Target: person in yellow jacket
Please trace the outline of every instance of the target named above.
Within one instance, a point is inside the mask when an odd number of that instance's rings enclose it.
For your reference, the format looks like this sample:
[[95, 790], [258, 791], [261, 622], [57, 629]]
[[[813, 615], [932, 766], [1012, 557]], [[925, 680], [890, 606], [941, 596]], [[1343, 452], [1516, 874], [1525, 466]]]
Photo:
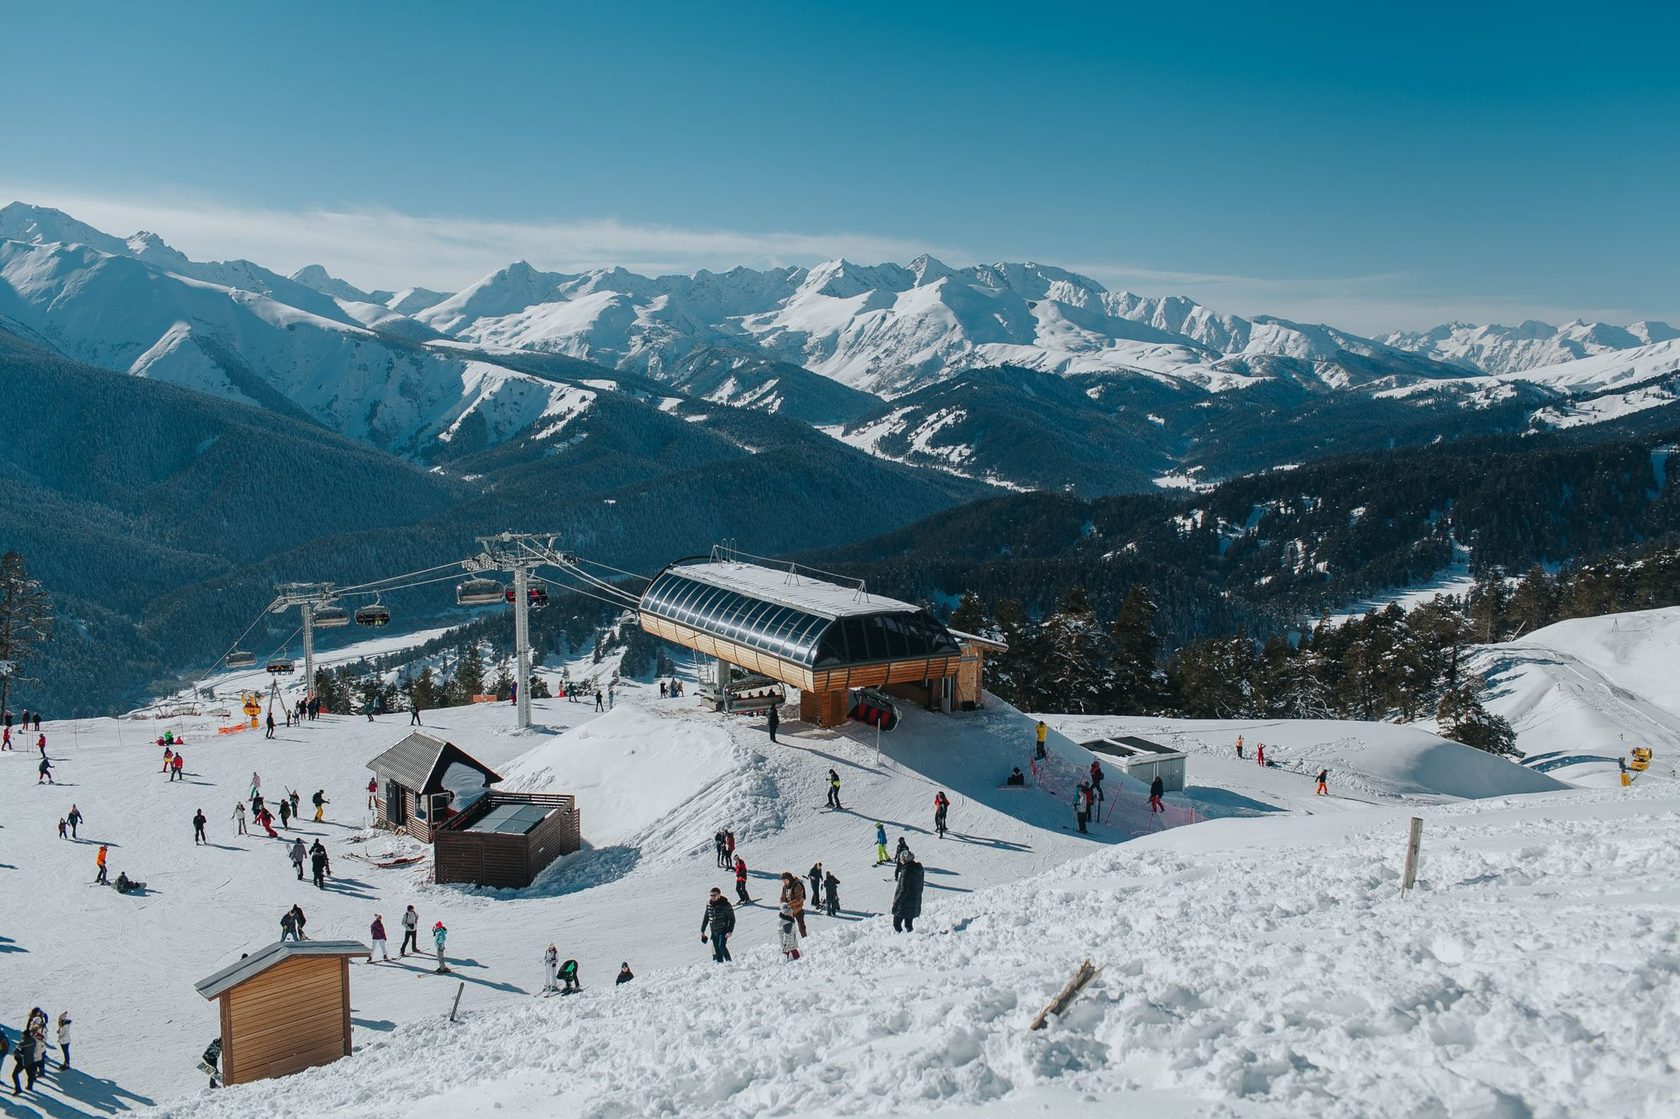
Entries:
[[1046, 742], [1048, 729], [1046, 723], [1040, 719], [1036, 726], [1036, 737], [1035, 760], [1042, 760], [1046, 758]]

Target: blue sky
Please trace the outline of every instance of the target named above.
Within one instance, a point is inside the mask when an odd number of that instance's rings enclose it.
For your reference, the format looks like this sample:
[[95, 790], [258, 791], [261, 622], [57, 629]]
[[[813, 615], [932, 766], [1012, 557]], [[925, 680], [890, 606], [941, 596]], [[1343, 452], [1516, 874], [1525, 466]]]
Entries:
[[1328, 6], [752, 4], [181, 4], [8, 6], [0, 195], [53, 204], [119, 234], [145, 225], [197, 257], [249, 256], [286, 269], [316, 260], [361, 285], [457, 287], [516, 256], [559, 270], [614, 262], [645, 270], [809, 262], [830, 255], [903, 260], [926, 248], [952, 263], [1036, 258], [1151, 294], [1186, 293], [1228, 310], [1320, 319], [1368, 331], [1454, 319], [1680, 317], [1680, 89], [1672, 48], [1680, 19], [1659, 7]]

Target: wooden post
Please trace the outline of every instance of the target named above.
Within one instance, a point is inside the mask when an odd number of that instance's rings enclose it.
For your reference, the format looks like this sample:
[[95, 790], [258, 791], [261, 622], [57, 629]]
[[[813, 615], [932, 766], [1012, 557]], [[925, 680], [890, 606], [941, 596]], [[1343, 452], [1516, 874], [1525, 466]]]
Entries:
[[1423, 821], [1421, 817], [1411, 817], [1401, 888], [1402, 897], [1415, 886], [1418, 861], [1420, 850]]
[[456, 1021], [459, 1005], [464, 989], [464, 981], [459, 981], [458, 987], [448, 1019], [452, 1022]]
[[1062, 1015], [1080, 993], [1101, 971], [1086, 958], [1068, 982], [1048, 1005], [1035, 1017], [1030, 1026], [1030, 1030], [1036, 1031], [1044, 1028], [1050, 1015]]

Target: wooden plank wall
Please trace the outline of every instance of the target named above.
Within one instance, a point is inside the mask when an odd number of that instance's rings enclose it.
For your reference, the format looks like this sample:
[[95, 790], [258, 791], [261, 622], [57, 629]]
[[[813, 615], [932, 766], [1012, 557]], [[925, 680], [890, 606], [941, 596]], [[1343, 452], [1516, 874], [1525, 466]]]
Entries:
[[347, 962], [342, 957], [322, 956], [290, 958], [225, 994], [223, 1068], [229, 1084], [281, 1076], [330, 1062], [350, 1052], [347, 1011], [348, 1003]]

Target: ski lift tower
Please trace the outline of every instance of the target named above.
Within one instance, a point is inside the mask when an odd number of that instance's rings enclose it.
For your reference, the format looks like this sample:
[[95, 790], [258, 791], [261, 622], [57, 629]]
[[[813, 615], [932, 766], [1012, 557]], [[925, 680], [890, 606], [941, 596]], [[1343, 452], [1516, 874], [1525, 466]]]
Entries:
[[277, 598], [269, 605], [269, 612], [279, 614], [296, 605], [300, 611], [305, 668], [305, 696], [312, 696], [315, 681], [313, 637], [316, 608], [332, 603], [336, 597], [334, 585], [327, 583], [289, 583], [276, 586]]
[[512, 604], [514, 609], [517, 676], [516, 726], [522, 729], [531, 726], [530, 699], [531, 653], [529, 634], [530, 576], [536, 567], [546, 564], [567, 566], [574, 562], [572, 558], [561, 553], [553, 546], [558, 534], [503, 533], [477, 539], [481, 553], [462, 562], [461, 566], [470, 573], [505, 572], [512, 576]]

